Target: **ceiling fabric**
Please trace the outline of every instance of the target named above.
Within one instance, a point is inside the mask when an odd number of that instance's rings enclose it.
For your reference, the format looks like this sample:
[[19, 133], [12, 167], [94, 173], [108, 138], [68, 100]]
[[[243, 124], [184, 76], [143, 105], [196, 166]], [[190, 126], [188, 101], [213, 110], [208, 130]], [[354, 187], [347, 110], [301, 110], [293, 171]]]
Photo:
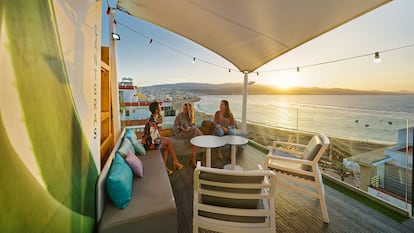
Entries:
[[308, 41], [341, 25], [390, 1], [389, 0], [255, 0], [134, 0], [118, 0], [117, 8], [129, 14], [176, 33], [214, 52], [227, 60], [243, 72], [253, 72], [261, 66]]

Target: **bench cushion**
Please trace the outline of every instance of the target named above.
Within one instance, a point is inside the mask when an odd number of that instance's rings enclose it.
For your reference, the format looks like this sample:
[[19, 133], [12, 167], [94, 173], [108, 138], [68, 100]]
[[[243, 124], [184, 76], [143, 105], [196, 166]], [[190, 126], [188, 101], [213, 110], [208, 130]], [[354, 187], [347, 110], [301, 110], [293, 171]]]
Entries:
[[165, 232], [165, 228], [170, 232], [177, 232], [177, 216], [175, 202], [169, 179], [165, 169], [161, 154], [159, 150], [147, 151], [147, 155], [143, 156], [139, 156], [145, 169], [145, 178], [134, 177], [133, 182], [132, 197], [128, 206], [124, 209], [118, 209], [111, 203], [107, 201], [105, 209], [101, 218], [98, 231], [103, 233], [116, 232]]

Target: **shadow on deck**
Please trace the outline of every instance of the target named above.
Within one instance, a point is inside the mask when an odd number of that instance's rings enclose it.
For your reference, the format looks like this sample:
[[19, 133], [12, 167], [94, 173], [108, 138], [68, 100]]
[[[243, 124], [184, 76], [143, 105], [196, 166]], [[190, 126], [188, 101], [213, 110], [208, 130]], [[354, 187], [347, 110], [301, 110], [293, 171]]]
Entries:
[[[386, 233], [397, 232], [414, 232], [414, 219], [409, 219], [400, 223], [361, 203], [326, 185], [325, 184], [326, 202], [330, 219], [330, 223], [326, 224], [322, 222], [321, 212], [318, 200], [303, 195], [284, 188], [277, 189], [276, 194], [276, 228], [278, 232], [382, 232]], [[193, 168], [187, 163], [191, 155], [179, 155], [180, 161], [185, 164], [184, 168], [170, 176], [170, 179], [176, 202], [178, 218], [178, 233], [185, 233], [192, 232], [193, 176]], [[243, 149], [239, 149], [237, 153], [237, 164], [241, 166], [246, 170], [252, 170], [257, 169], [257, 164], [263, 164], [265, 154], [256, 149], [249, 144]], [[217, 150], [212, 150], [212, 167], [222, 168], [225, 164], [230, 163], [229, 158], [230, 153], [229, 148], [222, 149], [223, 156], [223, 160], [217, 159]], [[205, 164], [203, 149], [200, 149], [196, 160], [201, 160], [203, 165]]]

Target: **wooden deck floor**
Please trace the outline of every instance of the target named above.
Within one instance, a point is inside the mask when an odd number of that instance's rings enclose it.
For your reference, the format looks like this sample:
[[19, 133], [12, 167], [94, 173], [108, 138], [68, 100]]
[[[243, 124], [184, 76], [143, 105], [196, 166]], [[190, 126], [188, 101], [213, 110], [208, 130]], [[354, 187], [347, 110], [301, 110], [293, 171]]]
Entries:
[[[349, 197], [326, 185], [325, 184], [326, 198], [326, 202], [330, 219], [330, 223], [326, 224], [322, 221], [319, 201], [283, 188], [277, 189], [276, 194], [276, 228], [278, 232], [364, 232], [388, 233], [397, 232], [414, 232], [414, 220], [410, 219], [400, 223], [361, 203]], [[173, 190], [175, 196], [179, 223], [178, 230], [179, 233], [187, 233], [192, 232], [192, 211], [193, 189], [193, 168], [188, 165], [189, 156], [182, 155], [178, 157], [185, 165], [183, 169], [174, 173], [170, 178]], [[264, 154], [255, 149], [248, 144], [243, 150], [239, 150], [237, 154], [237, 164], [242, 166], [246, 170], [252, 170], [257, 168], [257, 164], [263, 164]], [[224, 164], [229, 163], [229, 150], [222, 150], [224, 156], [223, 160], [218, 160], [215, 151], [212, 152], [212, 167], [222, 168]], [[205, 165], [204, 153], [198, 153], [198, 159]]]

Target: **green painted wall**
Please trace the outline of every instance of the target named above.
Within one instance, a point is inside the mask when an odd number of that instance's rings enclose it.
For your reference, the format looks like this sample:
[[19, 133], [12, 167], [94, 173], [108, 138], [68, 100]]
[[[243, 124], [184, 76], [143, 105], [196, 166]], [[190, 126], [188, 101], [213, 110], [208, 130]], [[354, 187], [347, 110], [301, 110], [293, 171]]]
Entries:
[[[89, 112], [80, 108], [101, 111], [91, 106], [92, 100], [77, 105], [75, 95], [84, 95], [84, 89], [78, 90], [83, 85], [71, 85], [71, 81], [86, 79], [84, 71], [78, 71], [73, 69], [90, 69], [81, 65], [71, 66], [71, 73], [77, 77], [69, 77], [66, 57], [64, 53], [77, 54], [92, 60], [101, 54], [94, 54], [92, 49], [85, 48], [81, 50], [74, 44], [72, 49], [62, 48], [62, 38], [71, 37], [76, 38], [80, 35], [71, 35], [69, 29], [83, 26], [87, 16], [79, 14], [75, 9], [80, 6], [93, 10], [98, 9], [96, 18], [100, 21], [100, 3], [92, 1], [2, 0], [0, 4], [0, 63], [3, 68], [0, 81], [0, 198], [0, 232], [93, 232], [95, 220], [95, 185], [98, 174], [96, 159], [98, 149], [92, 145], [91, 135], [82, 128], [82, 121], [88, 117], [80, 117], [80, 111]], [[56, 22], [60, 16], [64, 22]], [[88, 39], [84, 39], [84, 44], [88, 45]], [[97, 43], [92, 41], [89, 47]], [[60, 24], [68, 27], [59, 28]]]

